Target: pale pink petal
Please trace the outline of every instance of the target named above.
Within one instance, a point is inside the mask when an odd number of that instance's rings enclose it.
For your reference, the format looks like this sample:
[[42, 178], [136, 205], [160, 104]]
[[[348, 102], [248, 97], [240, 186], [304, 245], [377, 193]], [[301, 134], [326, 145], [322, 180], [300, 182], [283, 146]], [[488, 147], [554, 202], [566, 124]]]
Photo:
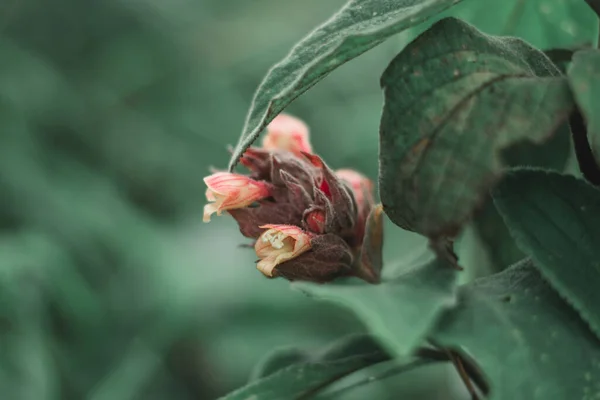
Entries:
[[250, 178], [244, 175], [236, 174], [225, 172], [218, 172], [204, 178], [204, 181], [208, 188], [210, 188], [213, 192], [218, 193], [223, 193], [234, 188], [243, 187], [247, 185], [251, 182], [255, 182]]
[[208, 223], [206, 222], [210, 222], [210, 218], [212, 214], [216, 212], [218, 216], [219, 214], [220, 216], [219, 206], [215, 203], [209, 203], [204, 206], [203, 215], [203, 222]]
[[372, 192], [374, 187], [372, 181], [363, 175], [353, 170], [347, 169], [341, 169], [336, 171], [335, 172], [336, 176], [347, 183], [351, 188], [354, 194], [357, 203], [360, 210], [366, 203], [373, 203], [374, 201]]
[[211, 202], [217, 201], [213, 191], [211, 189], [207, 188], [205, 195], [207, 200]]
[[267, 229], [256, 242], [255, 247], [256, 254], [260, 259], [256, 266], [265, 276], [272, 277], [274, 268], [279, 264], [297, 257], [311, 248], [311, 235], [296, 226], [288, 225], [276, 225], [268, 224], [260, 227]]
[[287, 150], [299, 155], [303, 152], [312, 153], [312, 148], [309, 137], [309, 130], [306, 124], [298, 118], [285, 114], [279, 114], [267, 127], [267, 131], [262, 143], [264, 149], [271, 150]]
[[336, 176], [350, 184], [352, 188], [356, 190], [361, 188], [365, 188], [368, 190], [373, 190], [373, 183], [368, 178], [356, 171], [348, 169], [340, 169], [335, 172]]
[[218, 172], [204, 178], [204, 181], [208, 187], [206, 193], [207, 201], [212, 202], [205, 207], [203, 220], [206, 222], [210, 221], [210, 215], [215, 212], [221, 216], [221, 211], [246, 207], [255, 202], [270, 196], [270, 191], [269, 187], [266, 183], [257, 181], [243, 175], [224, 172]]

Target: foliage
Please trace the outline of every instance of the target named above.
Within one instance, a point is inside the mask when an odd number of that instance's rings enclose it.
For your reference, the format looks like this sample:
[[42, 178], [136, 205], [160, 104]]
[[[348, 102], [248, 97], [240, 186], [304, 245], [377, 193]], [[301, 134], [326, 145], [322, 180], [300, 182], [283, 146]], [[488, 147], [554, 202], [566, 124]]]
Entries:
[[[247, 1], [61, 0], [55, 2], [10, 0], [1, 5], [0, 74], [1, 123], [0, 164], [0, 250], [0, 391], [6, 399], [271, 399], [315, 398], [320, 399], [589, 399], [599, 397], [600, 346], [598, 220], [600, 169], [598, 2], [594, 0], [349, 0], [285, 2], [274, 0]], [[252, 271], [252, 253], [238, 246], [233, 225], [225, 220], [201, 227], [202, 179], [210, 167], [224, 165], [226, 145], [239, 140], [230, 161], [230, 169], [271, 120], [285, 109], [303, 117], [312, 128], [314, 148], [333, 168], [353, 167], [379, 180], [379, 194], [387, 217], [383, 277], [378, 285], [343, 277], [327, 284], [300, 282], [268, 281]], [[340, 6], [340, 10], [306, 36], [306, 32]], [[268, 66], [283, 55], [253, 92]], [[235, 138], [247, 112], [240, 139]]]
[[[587, 398], [597, 396], [598, 387], [593, 384], [599, 378], [598, 359], [600, 352], [597, 338], [577, 315], [544, 280], [530, 260], [525, 260], [502, 272], [476, 281], [460, 289], [458, 306], [442, 317], [431, 335], [439, 345], [462, 349], [475, 360], [490, 381], [491, 399], [548, 399]], [[566, 370], [563, 365], [570, 365]]]
[[[454, 19], [443, 19], [416, 39], [393, 60], [381, 77], [385, 100], [380, 131], [380, 147], [393, 150], [380, 153], [380, 193], [382, 202], [390, 219], [399, 226], [431, 237], [454, 234], [464, 222], [502, 171], [502, 163], [498, 155], [516, 143], [526, 141], [538, 143], [548, 140], [571, 112], [573, 104], [567, 81], [544, 55], [523, 42], [511, 38], [503, 39], [487, 37], [474, 28]], [[540, 113], [535, 123], [526, 117], [536, 112]]]
[[321, 285], [305, 283], [295, 283], [293, 286], [316, 298], [335, 302], [354, 310], [369, 329], [392, 353], [398, 356], [408, 356], [420, 345], [439, 315], [444, 309], [452, 306], [455, 300], [456, 271], [445, 262], [434, 257], [422, 264], [403, 272], [397, 276], [385, 278], [379, 285], [370, 285], [353, 278], [338, 281], [329, 285]]
[[[329, 284], [297, 283], [292, 284], [312, 297], [337, 303], [353, 311], [371, 333], [396, 358], [426, 359], [422, 349], [441, 352], [453, 364], [472, 398], [515, 399], [595, 398], [600, 350], [600, 320], [596, 311], [600, 304], [595, 288], [599, 263], [595, 244], [600, 234], [596, 217], [600, 194], [593, 184], [599, 183], [596, 79], [600, 61], [595, 49], [598, 16], [585, 4], [567, 0], [463, 3], [446, 11], [450, 1], [393, 1], [377, 2], [354, 0], [295, 46], [287, 56], [272, 68], [257, 91], [241, 136], [230, 163], [231, 168], [274, 116], [337, 67], [383, 41], [392, 34], [405, 30], [412, 39], [388, 65], [380, 80], [385, 100], [379, 130], [379, 192], [385, 213], [395, 225], [427, 237], [434, 254], [415, 268], [403, 262], [399, 272], [374, 285], [343, 278]], [[473, 222], [493, 266], [489, 275], [455, 288], [457, 270], [453, 253], [447, 246]], [[566, 160], [574, 154], [580, 166], [579, 177], [566, 175]], [[244, 393], [262, 398], [250, 383]], [[430, 25], [418, 25], [426, 18], [437, 20]], [[477, 268], [478, 259], [464, 268]], [[391, 374], [398, 380], [405, 370]], [[507, 20], [502, 28], [496, 22]]]

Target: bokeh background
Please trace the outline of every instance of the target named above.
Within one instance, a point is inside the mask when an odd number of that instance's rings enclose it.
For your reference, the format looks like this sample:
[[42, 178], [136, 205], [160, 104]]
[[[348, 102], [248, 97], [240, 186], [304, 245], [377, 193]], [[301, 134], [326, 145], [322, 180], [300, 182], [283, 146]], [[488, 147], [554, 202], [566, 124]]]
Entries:
[[[254, 365], [274, 349], [291, 345], [315, 350], [348, 333], [365, 331], [363, 327], [349, 312], [293, 292], [285, 280], [267, 280], [255, 269], [253, 251], [239, 247], [244, 241], [232, 220], [224, 216], [204, 225], [201, 220], [205, 189], [202, 179], [212, 167], [225, 168], [229, 157], [226, 146], [235, 144], [255, 89], [270, 66], [284, 56], [295, 42], [341, 7], [344, 0], [53, 0], [4, 0], [0, 7], [0, 397], [4, 399], [213, 399], [246, 383]], [[387, 64], [421, 27], [396, 37], [354, 61], [346, 64], [290, 106], [287, 111], [304, 119], [311, 128], [314, 147], [333, 168], [352, 167], [377, 180], [378, 122], [383, 104], [378, 79]], [[460, 398], [463, 392], [453, 370], [442, 366], [375, 383], [339, 398], [392, 398], [401, 391], [408, 398]], [[387, 224], [385, 258], [390, 264], [416, 257], [425, 245], [420, 238]], [[489, 9], [462, 9], [470, 19], [483, 21], [490, 33], [519, 32], [510, 6], [499, 6], [493, 20]], [[542, 47], [555, 30], [526, 31]], [[565, 31], [580, 29], [577, 18], [558, 16]]]

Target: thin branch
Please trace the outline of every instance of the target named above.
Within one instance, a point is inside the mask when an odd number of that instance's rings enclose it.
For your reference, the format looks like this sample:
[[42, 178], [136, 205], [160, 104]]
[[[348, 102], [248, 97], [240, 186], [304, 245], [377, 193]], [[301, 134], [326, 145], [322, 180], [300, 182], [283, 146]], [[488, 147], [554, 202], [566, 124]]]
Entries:
[[[457, 351], [452, 351], [454, 356], [460, 358], [462, 368], [477, 387], [481, 393], [482, 393], [486, 396], [490, 394], [490, 389], [486, 379], [474, 360], [465, 355], [464, 355]], [[416, 353], [422, 357], [426, 357], [430, 354], [435, 357], [443, 357], [447, 360], [452, 361], [447, 352], [448, 350], [437, 344], [431, 340], [428, 341], [437, 349], [424, 349], [429, 353], [424, 353], [422, 348]]]
[[447, 350], [447, 353], [452, 362], [459, 374], [467, 389], [471, 396], [472, 400], [480, 400], [479, 396], [468, 374], [465, 369], [462, 361], [459, 355], [450, 350]]
[[[412, 370], [419, 367], [435, 363], [451, 361], [454, 364], [474, 400], [480, 400], [477, 396], [477, 389], [486, 396], [489, 394], [489, 387], [481, 372], [473, 361], [455, 351], [444, 349], [439, 346], [434, 344], [438, 348], [424, 347], [418, 348], [414, 354], [415, 359], [411, 362], [399, 364], [376, 375], [371, 375], [352, 384], [330, 392], [318, 397], [321, 399], [336, 397], [341, 394], [361, 386]], [[302, 400], [311, 398], [331, 384], [361, 369], [361, 368], [341, 374], [314, 388], [295, 399]], [[371, 364], [371, 366], [378, 365], [386, 361], [392, 361], [384, 359], [378, 363]], [[478, 389], [473, 386], [474, 382]]]

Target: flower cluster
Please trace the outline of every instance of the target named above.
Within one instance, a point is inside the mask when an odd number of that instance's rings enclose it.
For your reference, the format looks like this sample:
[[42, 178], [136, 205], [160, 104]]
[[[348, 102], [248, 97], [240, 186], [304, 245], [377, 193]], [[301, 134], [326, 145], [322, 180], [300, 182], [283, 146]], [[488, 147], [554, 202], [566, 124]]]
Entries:
[[204, 221], [208, 223], [212, 214], [226, 211], [236, 220], [243, 235], [255, 240], [254, 248], [258, 257], [257, 268], [268, 277], [282, 276], [290, 280], [307, 280], [323, 282], [342, 276], [354, 275], [373, 283], [378, 281], [381, 266], [382, 226], [381, 208], [374, 204], [372, 182], [358, 172], [346, 169], [333, 171], [313, 152], [309, 140], [309, 130], [303, 122], [289, 115], [281, 114], [269, 124], [261, 147], [249, 147], [239, 161], [250, 171], [249, 176], [225, 172], [217, 172], [203, 179], [208, 187], [206, 197], [209, 202], [204, 209]]

